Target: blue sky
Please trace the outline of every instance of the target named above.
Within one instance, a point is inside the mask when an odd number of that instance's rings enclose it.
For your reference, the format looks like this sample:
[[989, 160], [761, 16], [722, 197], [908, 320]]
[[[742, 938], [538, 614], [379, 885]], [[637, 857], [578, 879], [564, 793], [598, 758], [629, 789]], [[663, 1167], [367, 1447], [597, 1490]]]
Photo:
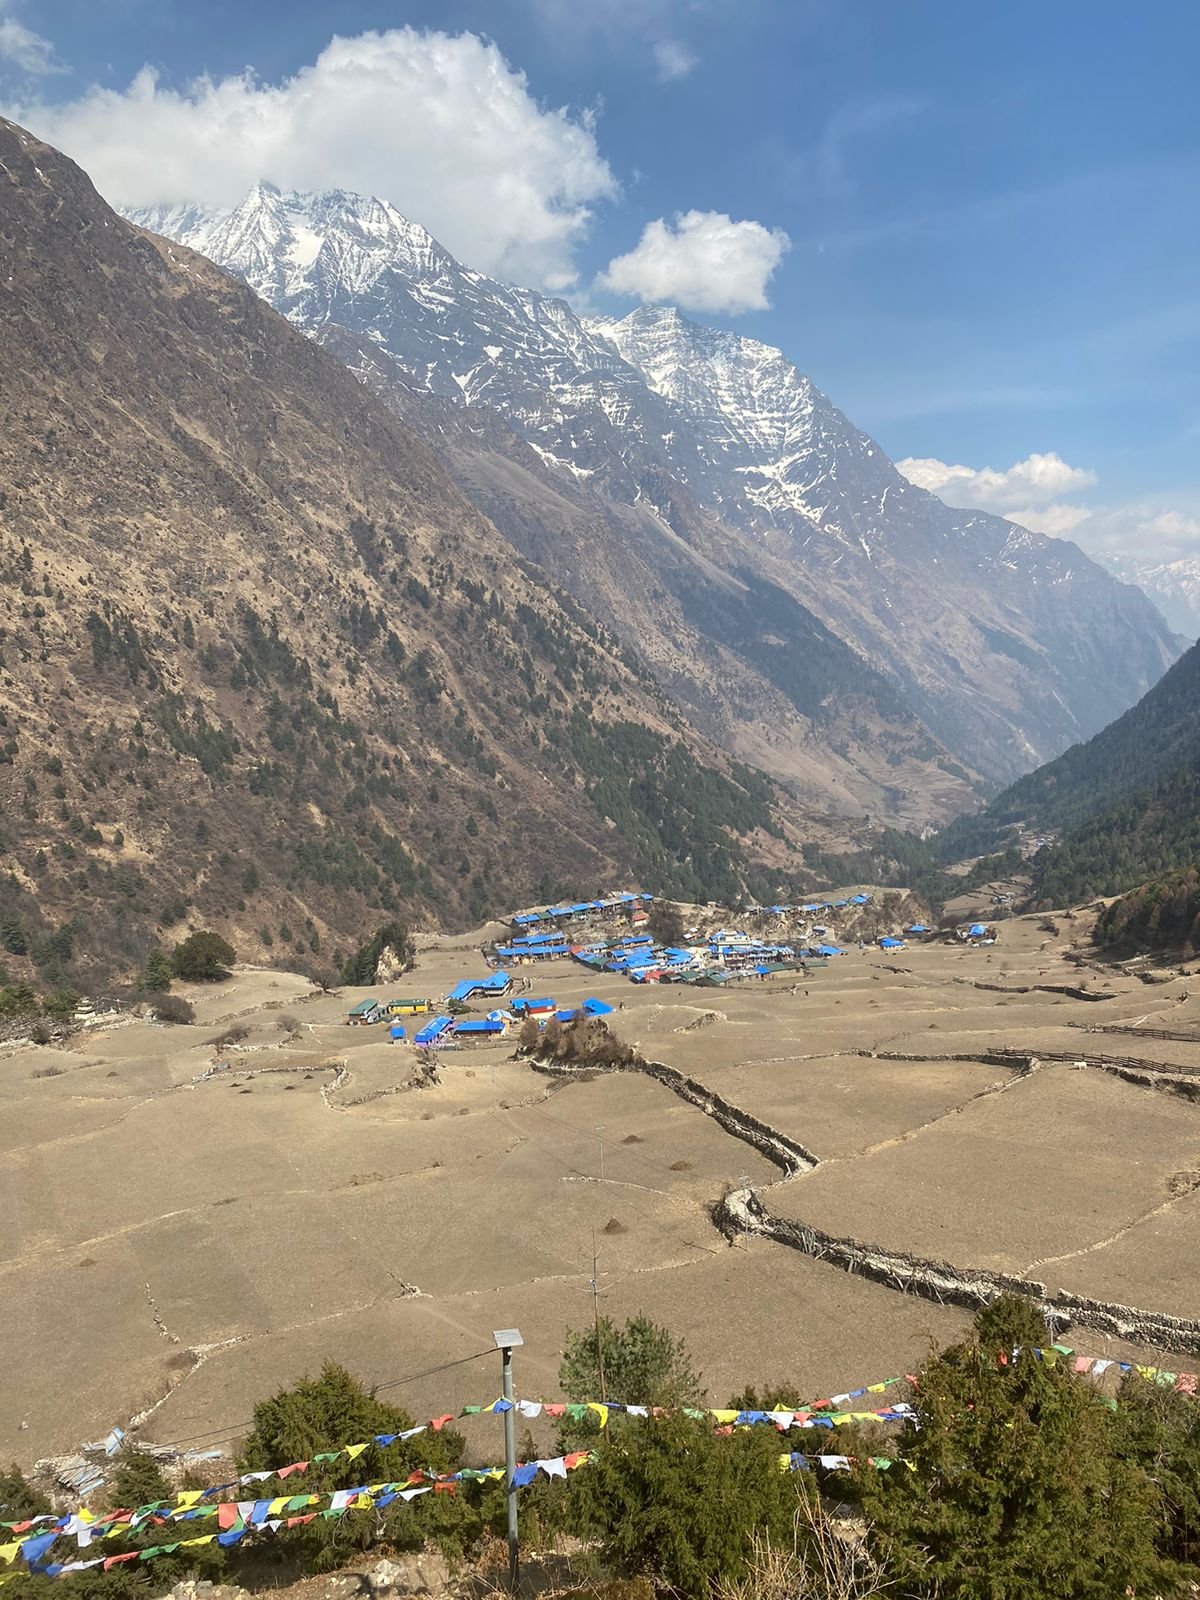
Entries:
[[[1140, 11], [1102, 0], [568, 0], [287, 0], [0, 0], [0, 102], [83, 163], [114, 201], [230, 197], [259, 147], [277, 182], [371, 188], [429, 226], [473, 266], [555, 286], [596, 309], [624, 310], [641, 296], [681, 300], [691, 315], [778, 344], [895, 458], [918, 458], [914, 474], [952, 499], [1021, 514], [1033, 525], [1138, 556], [1200, 553], [1200, 136], [1195, 83], [1200, 21], [1197, 0], [1159, 0]], [[437, 33], [487, 42], [436, 46]], [[274, 117], [281, 125], [261, 147], [253, 141]], [[349, 42], [336, 59], [328, 54], [334, 34]]]

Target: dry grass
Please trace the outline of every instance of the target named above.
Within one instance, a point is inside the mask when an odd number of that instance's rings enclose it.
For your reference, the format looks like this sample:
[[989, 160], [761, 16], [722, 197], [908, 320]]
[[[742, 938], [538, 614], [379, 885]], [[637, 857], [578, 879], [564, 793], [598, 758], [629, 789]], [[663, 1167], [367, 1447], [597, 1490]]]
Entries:
[[874, 1596], [897, 1593], [882, 1566], [863, 1543], [861, 1529], [834, 1520], [815, 1491], [805, 1487], [796, 1514], [791, 1545], [781, 1547], [756, 1534], [745, 1574], [737, 1580], [722, 1579], [716, 1591], [716, 1600], [868, 1600]]
[[[997, 1098], [971, 1100], [997, 1069], [928, 1060], [944, 1049], [1108, 1043], [1064, 1025], [1070, 1020], [1200, 1017], [1186, 981], [1154, 989], [1114, 976], [1114, 1002], [1011, 1009], [969, 983], [988, 969], [981, 953], [931, 948], [906, 951], [903, 975], [857, 953], [810, 977], [808, 997], [768, 985], [721, 994], [726, 1020], [681, 1036], [674, 1028], [697, 1013], [687, 990], [639, 988], [562, 962], [537, 973], [537, 987], [569, 1006], [592, 994], [623, 1005], [621, 1035], [812, 1146], [824, 1166], [794, 1181], [664, 1086], [629, 1072], [550, 1079], [511, 1058], [512, 1045], [443, 1052], [439, 1084], [411, 1089], [415, 1055], [377, 1028], [347, 1029], [340, 1018], [365, 991], [310, 998], [302, 979], [250, 970], [219, 986], [188, 986], [203, 1028], [167, 1030], [144, 1022], [87, 1035], [64, 1077], [33, 1079], [46, 1053], [24, 1048], [0, 1056], [0, 1341], [16, 1381], [0, 1394], [0, 1460], [69, 1449], [161, 1398], [143, 1437], [177, 1439], [243, 1420], [259, 1398], [335, 1355], [371, 1382], [385, 1382], [491, 1349], [492, 1327], [522, 1328], [521, 1390], [553, 1399], [564, 1332], [588, 1319], [594, 1232], [604, 1309], [619, 1320], [640, 1311], [684, 1334], [715, 1403], [760, 1377], [827, 1394], [890, 1374], [961, 1334], [969, 1314], [903, 1295], [759, 1239], [728, 1246], [712, 1227], [709, 1205], [746, 1178], [773, 1211], [832, 1221], [896, 1249], [924, 1242], [963, 1266], [993, 1252], [1027, 1260], [1081, 1249], [1037, 1275], [1083, 1291], [1188, 1312], [1200, 1285], [1190, 1233], [1200, 1200], [1179, 1179], [1196, 1168], [1198, 1108], [1097, 1075], [1053, 1068]], [[406, 1386], [403, 1402], [423, 1416], [492, 1398], [497, 1377], [486, 1357]], [[271, 1070], [231, 1070], [194, 1083], [214, 1062], [205, 1038], [236, 1025], [271, 1043]], [[1033, 923], [1006, 927], [1013, 982], [1064, 968]], [[415, 982], [434, 995], [479, 966], [477, 954], [445, 943], [421, 950]], [[912, 1065], [835, 1053], [913, 1040], [924, 1060]], [[482, 1460], [499, 1448], [493, 1419], [481, 1419], [470, 1436]], [[209, 1350], [184, 1376], [169, 1365], [180, 1350]], [[1083, 1332], [1072, 1341], [1100, 1355], [1116, 1349]], [[275, 1029], [293, 1016], [303, 1019], [296, 1036]]]

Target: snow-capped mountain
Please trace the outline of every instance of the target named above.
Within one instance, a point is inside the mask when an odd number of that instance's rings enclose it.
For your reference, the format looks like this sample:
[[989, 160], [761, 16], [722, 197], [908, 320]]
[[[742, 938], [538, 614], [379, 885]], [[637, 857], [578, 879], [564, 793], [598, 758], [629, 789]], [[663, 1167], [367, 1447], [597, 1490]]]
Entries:
[[[300, 327], [325, 342], [445, 451], [460, 482], [511, 538], [579, 592], [602, 590], [604, 618], [637, 642], [677, 694], [697, 645], [648, 638], [646, 608], [623, 603], [618, 569], [609, 585], [589, 584], [589, 550], [552, 538], [556, 517], [590, 516], [590, 558], [598, 570], [616, 547], [632, 581], [651, 583], [690, 628], [768, 677], [797, 706], [797, 660], [764, 657], [769, 640], [733, 638], [719, 607], [685, 589], [703, 566], [705, 583], [761, 581], [818, 617], [886, 677], [947, 750], [990, 778], [1010, 778], [1094, 732], [1139, 698], [1177, 654], [1176, 641], [1152, 605], [1066, 542], [1047, 538], [985, 513], [954, 510], [901, 476], [884, 452], [778, 350], [740, 335], [697, 326], [671, 308], [643, 307], [620, 319], [579, 317], [566, 302], [492, 280], [461, 265], [426, 232], [383, 201], [339, 192], [286, 194], [263, 182], [228, 213], [185, 207], [129, 213], [138, 224], [177, 239], [235, 273]], [[787, 658], [809, 649], [779, 624], [770, 639]], [[560, 502], [548, 510], [547, 481]]]
[[1152, 599], [1172, 627], [1190, 641], [1200, 636], [1200, 557], [1185, 557], [1169, 562], [1147, 563], [1119, 555], [1103, 556], [1103, 564], [1124, 582], [1136, 585]]

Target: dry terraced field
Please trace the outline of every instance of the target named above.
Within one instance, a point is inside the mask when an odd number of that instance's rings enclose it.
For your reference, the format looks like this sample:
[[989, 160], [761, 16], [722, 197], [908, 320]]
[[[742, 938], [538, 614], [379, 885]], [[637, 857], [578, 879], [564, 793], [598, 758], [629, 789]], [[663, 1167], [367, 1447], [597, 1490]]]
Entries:
[[[1052, 1060], [1024, 1075], [989, 1052], [1134, 1055], [1182, 1071], [1200, 1067], [1200, 999], [1189, 976], [1149, 986], [1127, 973], [1082, 973], [1098, 1001], [1002, 988], [1081, 983], [1064, 953], [1083, 920], [1051, 938], [1031, 919], [1012, 919], [994, 950], [919, 945], [892, 956], [851, 953], [797, 983], [777, 979], [714, 991], [637, 987], [557, 961], [536, 972], [534, 987], [570, 1004], [593, 992], [621, 1006], [615, 1028], [642, 1051], [814, 1154], [819, 1165], [792, 1177], [669, 1085], [638, 1073], [553, 1078], [511, 1058], [512, 1044], [443, 1052], [438, 1084], [413, 1088], [414, 1052], [340, 1020], [358, 991], [317, 997], [294, 975], [243, 970], [221, 987], [191, 990], [200, 1021], [174, 1030], [143, 1021], [87, 1031], [63, 1047], [12, 1046], [0, 1052], [0, 1338], [10, 1380], [0, 1387], [0, 1457], [30, 1462], [138, 1417], [141, 1438], [216, 1444], [237, 1437], [256, 1399], [334, 1356], [402, 1402], [421, 1416], [493, 1397], [496, 1358], [426, 1371], [489, 1349], [492, 1327], [521, 1327], [520, 1390], [553, 1397], [564, 1331], [590, 1319], [593, 1236], [605, 1310], [618, 1319], [641, 1309], [684, 1334], [716, 1404], [747, 1382], [791, 1378], [815, 1395], [891, 1375], [966, 1326], [968, 1311], [901, 1292], [761, 1236], [722, 1237], [711, 1211], [726, 1191], [749, 1188], [770, 1216], [963, 1268], [1017, 1273], [1080, 1294], [1194, 1319], [1200, 1312], [1196, 1233], [1200, 1163], [1200, 1100]], [[437, 993], [481, 966], [476, 943], [429, 943], [400, 990]], [[1081, 1030], [1100, 1023], [1196, 1031], [1197, 1045]], [[1133, 1348], [1091, 1328], [1068, 1335], [1082, 1351], [1114, 1354]], [[212, 1044], [234, 1019], [250, 1031], [235, 1049]]]

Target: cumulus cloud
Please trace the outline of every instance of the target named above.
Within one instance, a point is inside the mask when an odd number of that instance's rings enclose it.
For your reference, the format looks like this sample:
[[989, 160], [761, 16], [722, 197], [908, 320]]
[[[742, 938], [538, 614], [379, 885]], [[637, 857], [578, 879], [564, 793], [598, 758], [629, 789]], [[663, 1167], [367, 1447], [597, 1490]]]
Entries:
[[1078, 526], [1077, 541], [1093, 553], [1109, 556], [1121, 556], [1141, 565], [1170, 562], [1200, 556], [1200, 514], [1163, 506], [1156, 502], [1132, 502], [1125, 505], [1095, 508]]
[[29, 76], [38, 77], [60, 72], [64, 69], [57, 63], [51, 42], [26, 26], [10, 14], [11, 6], [0, 0], [0, 63], [7, 63]]
[[1003, 470], [949, 464], [935, 458], [907, 458], [897, 463], [898, 470], [912, 482], [935, 493], [949, 504], [964, 507], [977, 507], [1010, 515], [1013, 508], [1052, 500], [1059, 495], [1080, 490], [1095, 484], [1096, 476], [1091, 470], [1070, 466], [1056, 452], [1034, 453]]
[[658, 81], [663, 83], [675, 81], [688, 75], [698, 63], [698, 57], [685, 45], [674, 39], [663, 39], [656, 42], [653, 47], [653, 53]]
[[1200, 507], [1188, 504], [1190, 496], [1182, 496], [1184, 507], [1149, 500], [1114, 504], [1086, 504], [1055, 498], [1063, 493], [1088, 489], [1098, 481], [1094, 472], [1070, 465], [1054, 452], [1035, 453], [1002, 471], [948, 464], [936, 458], [908, 458], [897, 463], [899, 470], [912, 482], [935, 493], [949, 504], [992, 511], [1023, 527], [1049, 536], [1068, 538], [1115, 569], [1128, 570], [1200, 556]]
[[1091, 515], [1089, 508], [1077, 504], [1053, 502], [1042, 506], [1029, 506], [1005, 509], [1002, 514], [1009, 520], [1036, 532], [1056, 537], [1067, 537]]
[[786, 233], [751, 220], [734, 221], [726, 214], [693, 210], [676, 216], [672, 223], [660, 218], [647, 224], [638, 245], [629, 253], [614, 258], [597, 278], [598, 287], [645, 301], [669, 301], [696, 311], [734, 313], [768, 308], [767, 284], [791, 242]]
[[454, 253], [479, 269], [560, 291], [574, 282], [573, 252], [585, 233], [595, 202], [616, 196], [617, 182], [599, 151], [589, 116], [541, 106], [495, 45], [469, 33], [455, 35], [407, 27], [333, 39], [312, 64], [273, 84], [247, 72], [218, 79], [201, 77], [180, 90], [165, 87], [147, 66], [120, 92], [97, 87], [69, 104], [35, 102], [8, 108], [8, 113], [81, 162], [109, 201], [124, 207], [186, 200], [230, 206], [259, 178], [299, 190], [338, 187], [378, 194], [433, 232]]

